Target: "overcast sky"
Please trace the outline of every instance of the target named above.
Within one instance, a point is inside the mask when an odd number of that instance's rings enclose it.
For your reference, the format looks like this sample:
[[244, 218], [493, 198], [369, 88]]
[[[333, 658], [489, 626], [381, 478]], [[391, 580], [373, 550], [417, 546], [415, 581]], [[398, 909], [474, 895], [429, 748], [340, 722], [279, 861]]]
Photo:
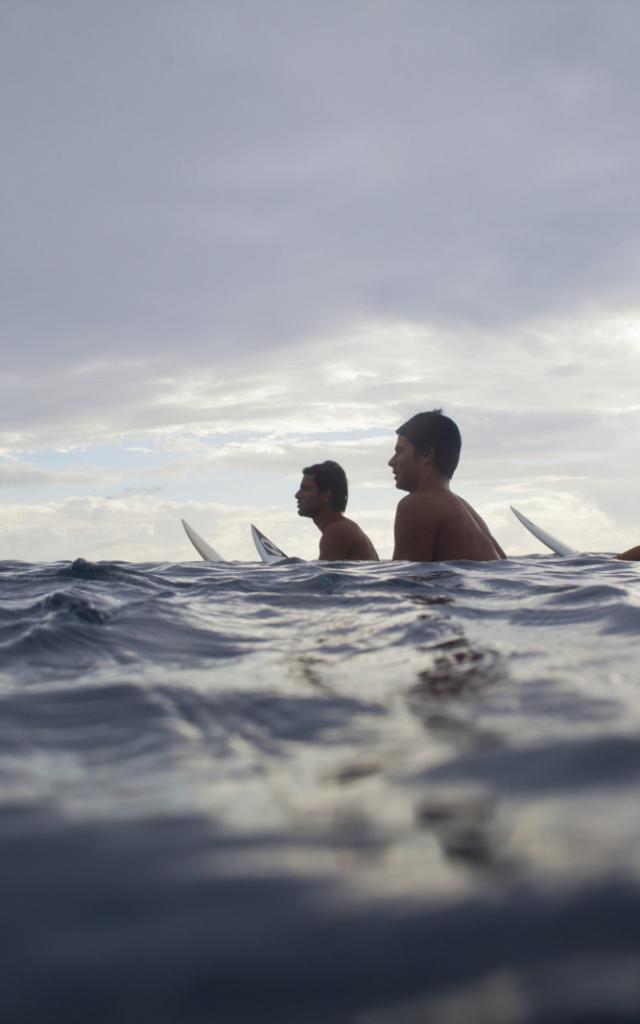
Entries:
[[163, 0], [0, 0], [1, 238], [0, 558], [186, 560], [196, 557], [179, 525], [182, 515], [228, 558], [255, 558], [247, 524], [254, 522], [291, 554], [314, 557], [319, 536], [311, 522], [297, 519], [293, 498], [303, 465], [329, 457], [343, 462], [352, 484], [349, 512], [369, 530], [382, 556], [390, 557], [396, 493], [387, 466], [396, 427], [414, 412], [440, 405], [461, 425], [464, 452], [453, 486], [483, 513], [501, 542], [513, 554], [543, 550], [507, 512], [510, 502], [577, 549], [610, 551], [640, 543], [638, 451], [640, 446], [640, 3], [633, 0]]

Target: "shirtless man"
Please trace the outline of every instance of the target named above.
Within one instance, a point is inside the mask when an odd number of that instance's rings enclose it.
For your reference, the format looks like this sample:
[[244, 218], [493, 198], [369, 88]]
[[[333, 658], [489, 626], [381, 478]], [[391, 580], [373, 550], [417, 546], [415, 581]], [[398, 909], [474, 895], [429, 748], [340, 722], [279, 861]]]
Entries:
[[439, 410], [417, 414], [398, 428], [395, 452], [388, 464], [393, 469], [396, 488], [410, 492], [399, 503], [396, 509], [394, 559], [415, 561], [466, 560], [490, 561], [507, 557], [492, 536], [486, 524], [469, 504], [450, 490], [449, 482], [458, 464], [461, 442], [460, 432], [456, 424]]
[[327, 461], [304, 468], [301, 484], [295, 496], [298, 506], [298, 515], [312, 518], [321, 533], [318, 559], [326, 561], [357, 561], [378, 560], [378, 555], [370, 540], [357, 524], [343, 515], [348, 496], [348, 485], [344, 470], [334, 461]]

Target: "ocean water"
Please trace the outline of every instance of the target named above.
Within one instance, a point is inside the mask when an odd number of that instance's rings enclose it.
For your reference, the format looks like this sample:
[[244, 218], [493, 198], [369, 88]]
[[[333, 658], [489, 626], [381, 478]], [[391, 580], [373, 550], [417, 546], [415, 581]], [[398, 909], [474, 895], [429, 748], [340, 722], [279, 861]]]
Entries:
[[640, 1020], [640, 565], [591, 556], [563, 559], [532, 556], [503, 562], [422, 564], [222, 563], [148, 564], [108, 563], [0, 564], [0, 900], [3, 939], [0, 1016], [6, 1022], [295, 1022], [516, 1024]]

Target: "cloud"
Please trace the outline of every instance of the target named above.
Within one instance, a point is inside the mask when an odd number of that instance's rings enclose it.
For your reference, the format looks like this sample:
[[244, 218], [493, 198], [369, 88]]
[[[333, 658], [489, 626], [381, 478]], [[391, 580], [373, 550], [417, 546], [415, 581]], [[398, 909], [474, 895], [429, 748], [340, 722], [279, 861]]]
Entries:
[[150, 494], [135, 494], [109, 498], [91, 496], [70, 498], [36, 505], [22, 504], [5, 504], [0, 507], [0, 558], [34, 562], [42, 560], [69, 560], [79, 557], [94, 561], [105, 560], [179, 562], [200, 560], [183, 530], [180, 520], [184, 518], [228, 560], [259, 561], [250, 533], [250, 523], [257, 520], [289, 554], [311, 558], [317, 557], [319, 533], [311, 521], [298, 518], [292, 503], [288, 509], [191, 501], [169, 501]]
[[54, 485], [78, 485], [95, 484], [99, 478], [98, 473], [92, 473], [63, 470], [49, 470], [22, 462], [12, 461], [0, 462], [0, 488], [15, 488], [44, 487]]
[[69, 0], [35, 14], [15, 8], [6, 20], [2, 45], [9, 83], [1, 101], [6, 132], [3, 183], [11, 197], [3, 233], [12, 240], [0, 263], [10, 367], [24, 371], [35, 357], [53, 373], [82, 359], [88, 351], [117, 359], [156, 356], [176, 369], [186, 358], [227, 363], [238, 355], [341, 330], [360, 319], [399, 318], [441, 326], [509, 324], [552, 312], [635, 303], [639, 253], [635, 197], [640, 143], [629, 127], [637, 122], [640, 75], [634, 45], [640, 14], [634, 4], [603, 5], [583, 0], [556, 5], [416, 2], [307, 6], [283, 2], [174, 6], [142, 2], [123, 20]]
[[579, 410], [635, 412], [639, 406], [633, 385], [640, 371], [639, 315], [631, 317], [543, 320], [507, 330], [440, 331], [404, 322], [365, 324], [342, 333], [313, 337], [283, 358], [280, 350], [266, 350], [259, 365], [240, 359], [222, 371], [212, 365], [186, 367], [172, 375], [150, 358], [148, 366], [82, 364], [59, 374], [53, 390], [47, 370], [33, 370], [28, 406], [14, 379], [0, 382], [5, 398], [0, 444], [6, 453], [46, 447], [79, 447], [116, 439], [129, 446], [154, 433], [169, 446], [172, 438], [239, 432], [282, 436], [383, 428], [392, 430], [418, 407], [441, 405], [451, 408], [484, 405], [489, 412], [518, 413], [527, 408], [540, 429]]
[[244, 540], [240, 539], [240, 531], [233, 520], [241, 511], [214, 505], [181, 504], [162, 501], [152, 496], [136, 496], [111, 499], [91, 497], [73, 498], [37, 505], [5, 505], [1, 508], [3, 557], [28, 561], [51, 560], [51, 547], [55, 546], [57, 561], [82, 557], [92, 560], [161, 561], [189, 561], [197, 558], [181, 527], [181, 516], [191, 516], [195, 523], [202, 518], [211, 535], [219, 535], [222, 543], [229, 539], [229, 548], [240, 547], [245, 558], [251, 555], [248, 531]]

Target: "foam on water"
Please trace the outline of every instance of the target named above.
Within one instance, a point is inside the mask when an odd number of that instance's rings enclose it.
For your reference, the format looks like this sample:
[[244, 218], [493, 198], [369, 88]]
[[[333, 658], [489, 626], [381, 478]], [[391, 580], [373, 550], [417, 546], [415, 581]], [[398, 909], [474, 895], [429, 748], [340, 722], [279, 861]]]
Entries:
[[596, 556], [568, 559], [533, 557], [503, 562], [433, 564], [206, 563], [133, 565], [121, 563], [0, 564], [0, 884], [6, 942], [0, 1008], [6, 1021], [317, 1021], [388, 1022], [636, 1020], [640, 1011], [640, 694], [635, 643], [640, 629], [640, 566]]

